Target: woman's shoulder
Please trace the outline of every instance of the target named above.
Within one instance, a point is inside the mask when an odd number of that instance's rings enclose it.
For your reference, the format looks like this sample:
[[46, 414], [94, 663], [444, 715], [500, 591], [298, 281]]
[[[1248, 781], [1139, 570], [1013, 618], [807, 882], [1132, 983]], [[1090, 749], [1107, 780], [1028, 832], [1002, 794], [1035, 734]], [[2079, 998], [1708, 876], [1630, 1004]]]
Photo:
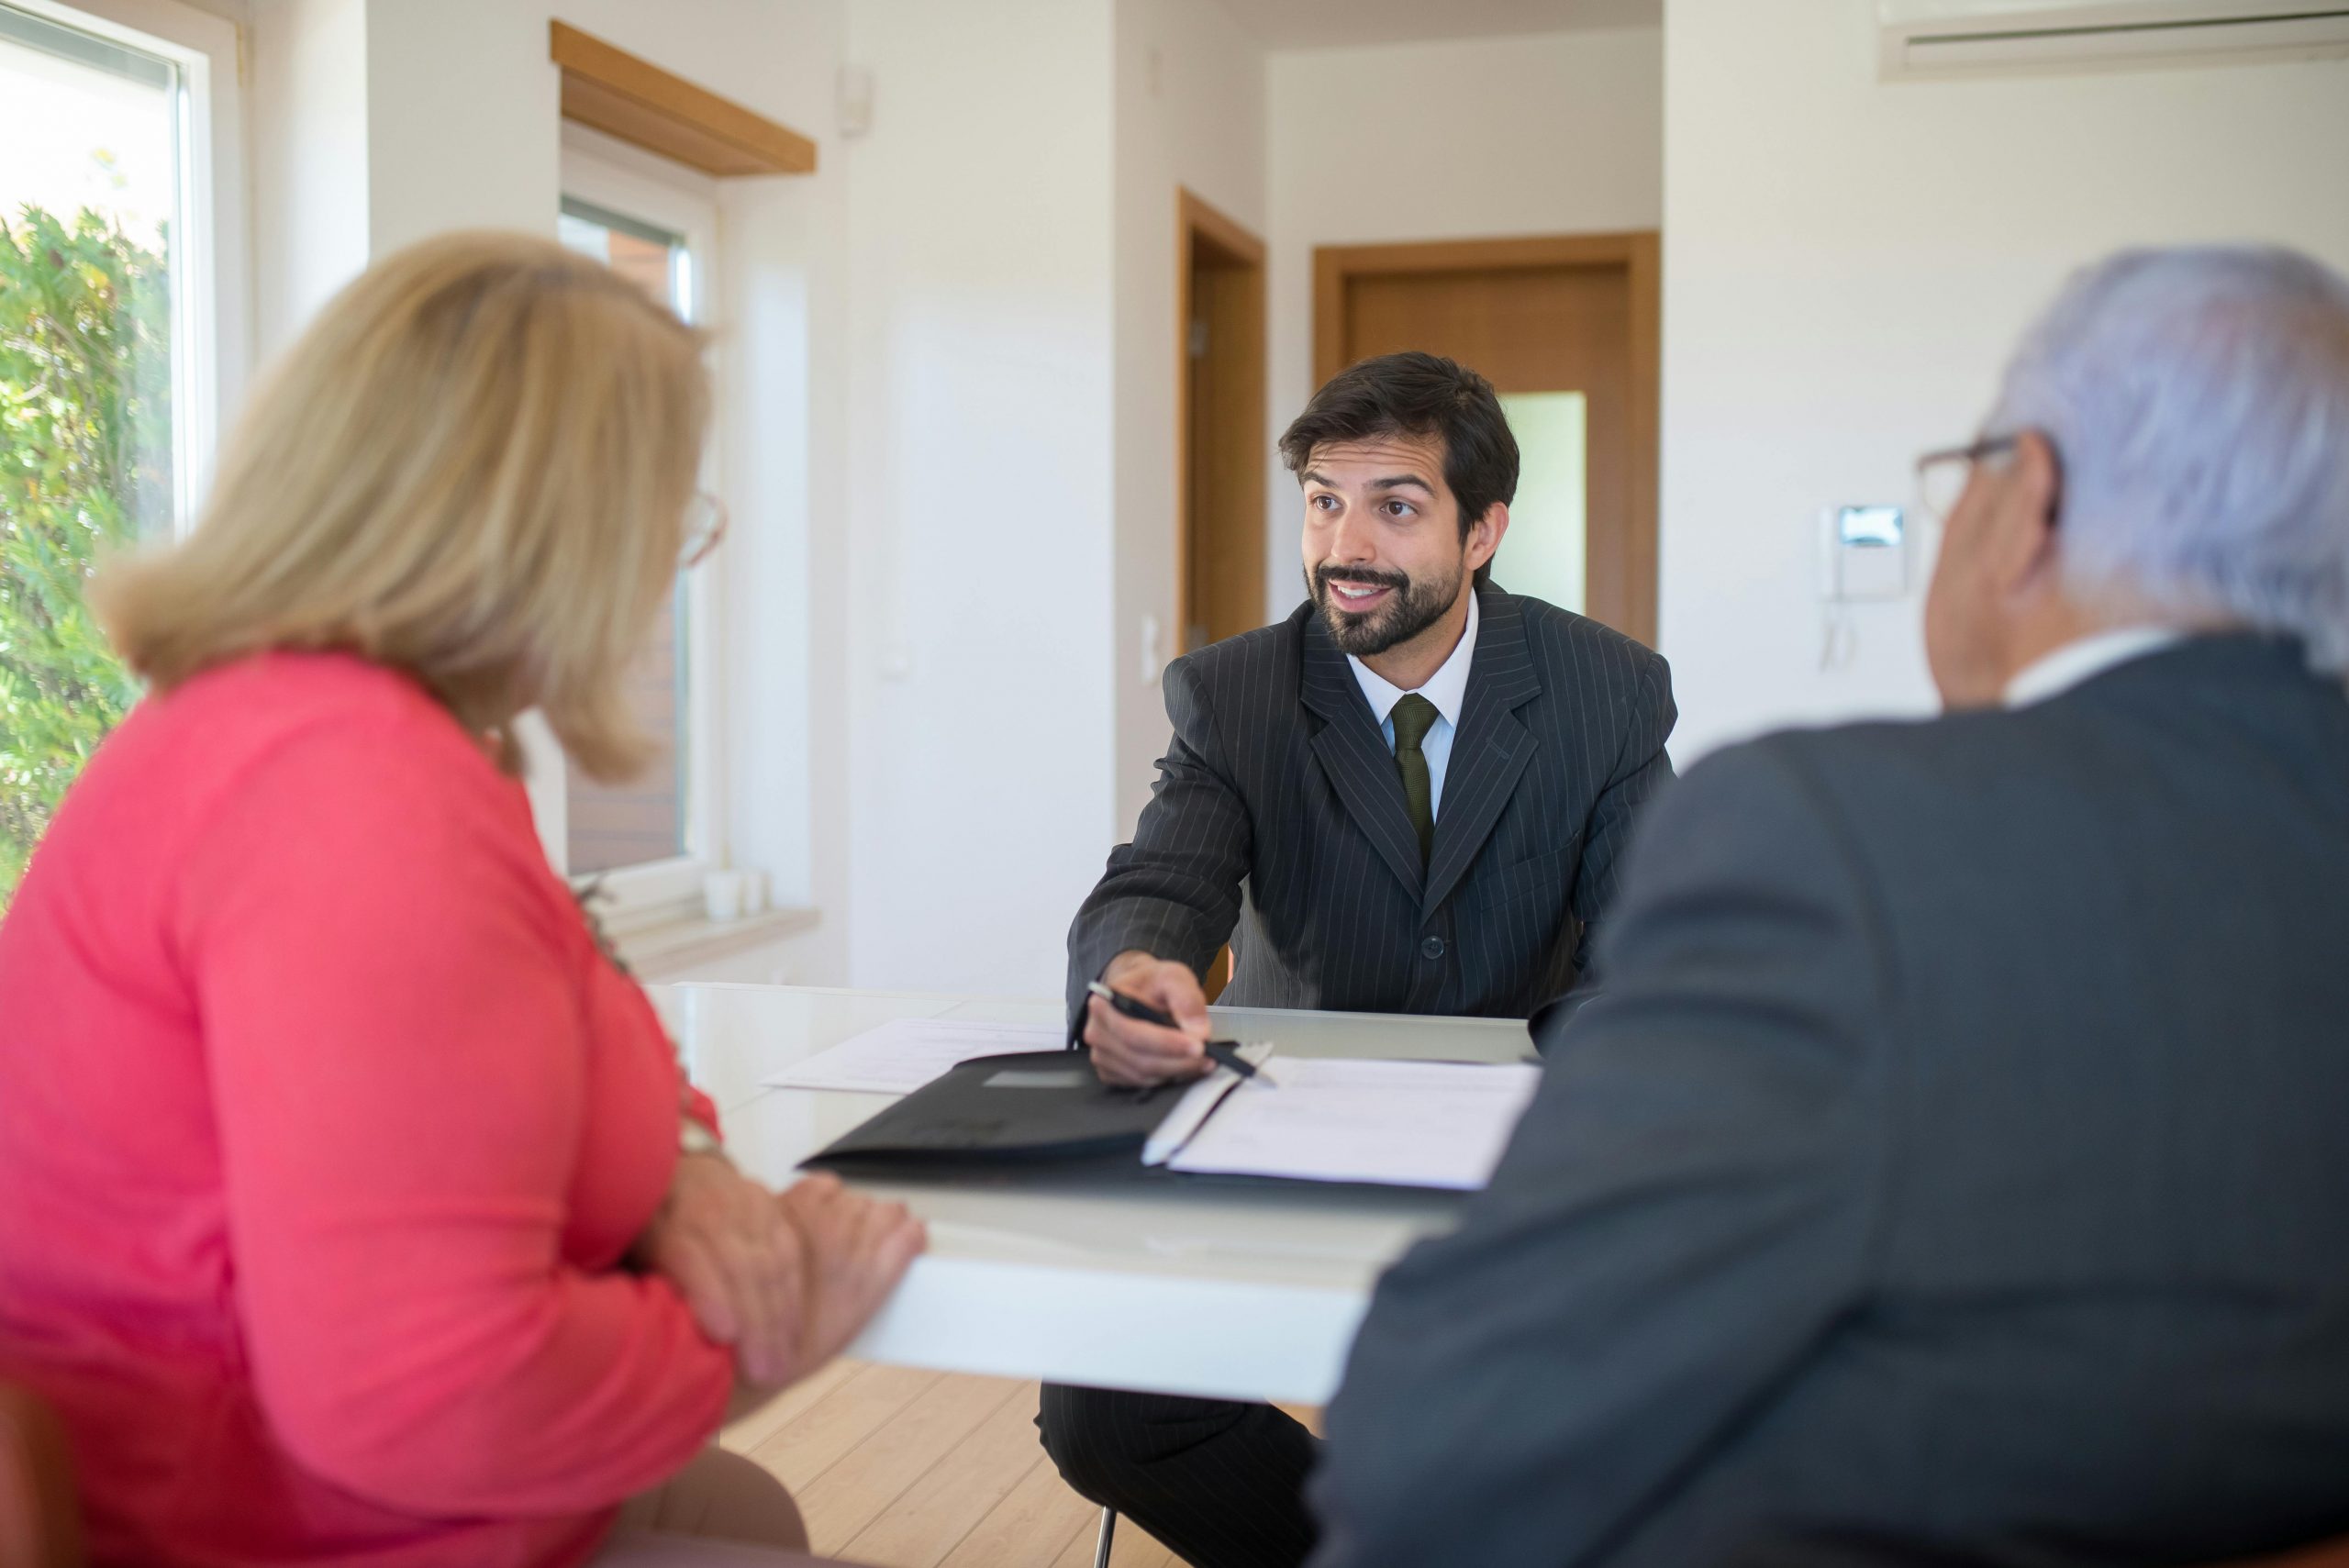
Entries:
[[298, 810], [310, 822], [326, 814], [369, 814], [418, 820], [533, 841], [527, 799], [518, 783], [499, 770], [486, 749], [414, 679], [392, 668], [342, 652], [270, 651], [220, 664], [139, 704], [94, 762], [83, 794], [104, 795], [109, 784], [123, 785], [152, 814], [159, 795], [175, 803], [168, 814], [195, 832], [242, 800]]
[[344, 654], [270, 652], [225, 663], [140, 702], [103, 745], [60, 806], [19, 896], [50, 903], [52, 914], [99, 928], [127, 910], [181, 911], [226, 906], [230, 890], [283, 882], [435, 888], [458, 887], [561, 909], [523, 790], [425, 689], [395, 672]]
[[259, 729], [296, 727], [319, 717], [362, 715], [380, 722], [430, 730], [430, 719], [462, 736], [455, 722], [419, 683], [403, 671], [354, 654], [340, 651], [277, 650], [247, 655], [202, 671], [150, 703], [157, 712], [198, 718], [206, 723]]
[[272, 755], [298, 753], [313, 766], [392, 767], [404, 777], [441, 775], [456, 785], [503, 781], [487, 751], [414, 677], [389, 666], [341, 652], [275, 651], [255, 654], [206, 670], [141, 706], [132, 721], [150, 731], [150, 742], [177, 751], [198, 749], [229, 766], [249, 766]]

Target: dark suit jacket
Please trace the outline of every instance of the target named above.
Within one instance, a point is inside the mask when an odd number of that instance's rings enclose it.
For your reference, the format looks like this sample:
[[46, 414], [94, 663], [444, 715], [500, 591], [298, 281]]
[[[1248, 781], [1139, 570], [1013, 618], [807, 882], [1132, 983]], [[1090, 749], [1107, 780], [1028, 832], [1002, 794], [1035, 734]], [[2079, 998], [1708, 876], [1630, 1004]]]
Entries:
[[2027, 709], [1774, 737], [1701, 763], [1650, 813], [1609, 939], [1607, 988], [1551, 1043], [1542, 1090], [1461, 1231], [1409, 1253], [1383, 1281], [1336, 1401], [1315, 1500], [1330, 1529], [1315, 1567], [1900, 1563], [2094, 1564], [2210, 1562], [2349, 1529], [2349, 697], [2288, 643], [2224, 637], [2144, 657]]
[[1649, 650], [1587, 618], [1488, 586], [1478, 590], [1481, 624], [1425, 871], [1394, 757], [1348, 663], [1308, 602], [1284, 622], [1217, 643], [1169, 664], [1163, 688], [1174, 734], [1132, 841], [1117, 849], [1070, 930], [1069, 1005], [1081, 1019], [1085, 986], [1119, 951], [1138, 948], [1203, 972], [1230, 939], [1236, 968], [1223, 1001], [1239, 1006], [1522, 1017], [1570, 989], [1577, 973], [1577, 934], [1605, 913], [1634, 812], [1671, 773], [1663, 747], [1675, 717], [1666, 663]]

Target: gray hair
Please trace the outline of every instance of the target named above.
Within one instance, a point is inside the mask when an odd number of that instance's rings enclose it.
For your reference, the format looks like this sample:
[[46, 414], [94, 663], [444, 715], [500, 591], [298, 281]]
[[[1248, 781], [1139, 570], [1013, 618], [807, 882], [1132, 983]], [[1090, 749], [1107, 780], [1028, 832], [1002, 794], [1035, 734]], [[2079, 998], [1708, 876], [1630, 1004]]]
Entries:
[[2309, 257], [2275, 248], [2213, 247], [2126, 250], [2076, 273], [2027, 335], [2009, 367], [1989, 430], [2039, 429], [2054, 444], [2064, 469], [2059, 530], [2066, 588], [2086, 602], [2117, 601], [2186, 618], [2215, 617], [2301, 639], [2313, 669], [2349, 672], [2349, 282]]

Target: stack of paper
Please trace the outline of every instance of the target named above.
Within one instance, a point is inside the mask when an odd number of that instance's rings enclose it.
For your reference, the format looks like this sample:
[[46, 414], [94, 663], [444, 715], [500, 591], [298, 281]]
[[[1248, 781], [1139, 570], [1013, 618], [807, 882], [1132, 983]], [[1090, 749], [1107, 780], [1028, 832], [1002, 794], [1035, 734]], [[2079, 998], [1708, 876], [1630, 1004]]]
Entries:
[[965, 1060], [985, 1056], [1056, 1050], [1067, 1043], [1062, 1025], [1027, 1025], [911, 1018], [894, 1020], [842, 1042], [762, 1080], [768, 1086], [905, 1095], [918, 1089]]

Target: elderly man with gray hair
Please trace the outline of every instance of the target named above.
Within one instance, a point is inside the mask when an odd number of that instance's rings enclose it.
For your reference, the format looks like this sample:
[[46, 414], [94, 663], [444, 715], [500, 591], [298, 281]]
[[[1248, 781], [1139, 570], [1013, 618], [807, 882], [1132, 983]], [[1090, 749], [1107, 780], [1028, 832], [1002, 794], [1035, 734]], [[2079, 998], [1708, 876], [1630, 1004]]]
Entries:
[[1925, 462], [1959, 481], [1925, 617], [1932, 667], [1950, 711], [1939, 719], [1781, 734], [1716, 755], [1658, 804], [1637, 842], [1605, 957], [1610, 987], [1549, 1041], [1544, 1082], [1495, 1179], [1455, 1233], [1409, 1253], [1382, 1283], [1336, 1401], [1313, 1498], [1325, 1528], [1318, 1567], [2207, 1563], [2349, 1532], [2349, 284], [2306, 258], [2265, 249], [2201, 249], [2120, 254], [2076, 278], [2024, 340], [1982, 439]]

